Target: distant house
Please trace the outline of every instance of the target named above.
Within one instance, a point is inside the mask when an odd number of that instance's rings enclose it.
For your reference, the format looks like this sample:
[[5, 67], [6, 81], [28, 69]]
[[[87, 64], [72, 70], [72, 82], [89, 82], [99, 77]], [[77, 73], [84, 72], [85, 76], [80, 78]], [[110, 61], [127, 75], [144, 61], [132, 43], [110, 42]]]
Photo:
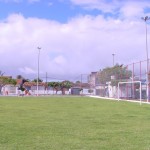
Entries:
[[72, 87], [71, 90], [71, 95], [80, 95], [82, 90], [80, 87]]
[[12, 76], [2, 76], [0, 77], [8, 78], [12, 79]]
[[91, 72], [91, 73], [88, 77], [88, 83], [89, 83], [91, 87], [95, 87], [97, 83], [97, 78], [98, 72]]
[[[3, 86], [1, 90], [2, 95], [16, 95], [18, 90], [18, 86], [16, 84], [16, 86], [11, 84], [7, 84]], [[12, 79], [12, 76], [2, 76], [0, 77], [5, 78]]]
[[2, 93], [2, 95], [17, 95], [18, 93], [18, 86], [14, 86], [14, 85], [9, 84], [4, 86], [3, 86], [1, 91]]
[[74, 83], [71, 88], [71, 94], [74, 95], [88, 95], [92, 93], [89, 93], [89, 91], [91, 88], [90, 84], [88, 83]]
[[104, 84], [97, 84], [95, 87], [95, 95], [104, 97], [109, 95], [108, 90], [108, 86]]
[[[23, 85], [23, 86], [25, 89], [26, 90], [30, 92], [30, 94], [35, 95], [33, 94], [37, 94], [37, 83], [35, 82], [25, 82]], [[38, 90], [39, 94], [45, 94], [46, 86], [47, 85], [43, 82], [39, 82], [38, 85]]]

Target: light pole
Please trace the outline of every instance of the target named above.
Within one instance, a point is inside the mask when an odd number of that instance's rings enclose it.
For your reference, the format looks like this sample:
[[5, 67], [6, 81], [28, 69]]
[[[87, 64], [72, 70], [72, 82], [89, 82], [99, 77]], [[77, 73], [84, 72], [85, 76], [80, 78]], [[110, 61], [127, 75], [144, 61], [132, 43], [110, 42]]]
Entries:
[[37, 47], [38, 51], [38, 66], [37, 79], [37, 96], [39, 96], [39, 67], [40, 57], [40, 53], [41, 47]]
[[146, 36], [146, 50], [147, 64], [147, 68], [146, 73], [147, 71], [146, 75], [147, 81], [147, 103], [149, 100], [149, 76], [148, 78], [149, 70], [149, 60], [148, 49], [147, 36], [147, 21], [150, 20], [150, 18], [147, 16], [145, 17], [140, 18], [145, 22], [145, 26]]
[[113, 68], [114, 66], [114, 58], [115, 54], [114, 53], [112, 54], [113, 58]]

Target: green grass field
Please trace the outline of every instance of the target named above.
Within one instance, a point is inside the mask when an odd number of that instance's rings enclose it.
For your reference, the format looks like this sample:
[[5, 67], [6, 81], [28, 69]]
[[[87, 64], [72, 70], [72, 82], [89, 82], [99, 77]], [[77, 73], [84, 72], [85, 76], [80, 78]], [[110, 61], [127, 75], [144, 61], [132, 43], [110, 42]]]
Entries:
[[84, 97], [29, 97], [0, 97], [0, 150], [150, 150], [150, 105], [145, 104], [141, 105], [134, 103], [103, 100]]

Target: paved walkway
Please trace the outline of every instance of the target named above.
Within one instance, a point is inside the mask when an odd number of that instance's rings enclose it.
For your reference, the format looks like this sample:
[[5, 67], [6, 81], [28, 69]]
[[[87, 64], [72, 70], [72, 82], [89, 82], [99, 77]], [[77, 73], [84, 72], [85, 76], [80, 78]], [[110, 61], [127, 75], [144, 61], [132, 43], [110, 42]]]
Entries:
[[89, 97], [97, 98], [102, 99], [112, 100], [119, 101], [125, 101], [137, 103], [143, 104], [142, 103], [146, 104], [150, 104], [150, 102], [146, 102], [145, 100], [140, 101], [134, 100], [120, 99], [111, 98], [105, 97], [95, 96], [89, 95]]

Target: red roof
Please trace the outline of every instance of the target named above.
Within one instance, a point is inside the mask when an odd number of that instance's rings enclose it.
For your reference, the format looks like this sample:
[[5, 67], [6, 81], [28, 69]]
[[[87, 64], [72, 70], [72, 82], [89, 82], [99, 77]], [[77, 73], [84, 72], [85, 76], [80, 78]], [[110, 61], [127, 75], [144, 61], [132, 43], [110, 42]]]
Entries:
[[[30, 87], [32, 86], [36, 86], [38, 84], [35, 82], [26, 82], [22, 85]], [[41, 86], [46, 86], [46, 84], [42, 82], [39, 82], [38, 85]]]
[[86, 83], [75, 83], [71, 86], [74, 87], [76, 87], [87, 88], [87, 89], [90, 88], [90, 84]]

